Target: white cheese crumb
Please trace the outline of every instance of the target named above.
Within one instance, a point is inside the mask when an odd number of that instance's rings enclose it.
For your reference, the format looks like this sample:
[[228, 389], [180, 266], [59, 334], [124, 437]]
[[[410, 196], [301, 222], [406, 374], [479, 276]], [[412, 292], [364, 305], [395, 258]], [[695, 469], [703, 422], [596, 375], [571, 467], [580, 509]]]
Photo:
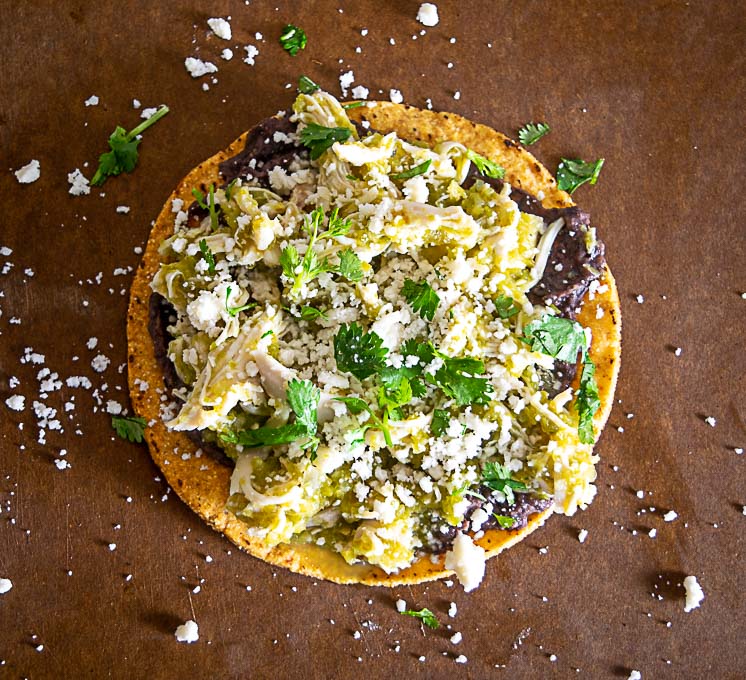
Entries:
[[404, 102], [403, 96], [400, 90], [396, 89], [391, 89], [389, 94], [391, 102], [398, 104]]
[[709, 416], [705, 418], [705, 423], [714, 428], [715, 427], [717, 422], [715, 418], [711, 416]]
[[116, 207], [116, 212], [119, 214], [126, 214], [130, 212], [130, 207], [125, 205], [121, 205]]
[[15, 171], [15, 175], [18, 182], [22, 184], [28, 184], [34, 182], [40, 178], [40, 162], [34, 158], [26, 165]]
[[253, 66], [255, 63], [255, 59], [259, 54], [259, 50], [253, 45], [249, 44], [244, 47], [247, 55], [243, 60], [246, 64]]
[[54, 462], [57, 468], [62, 471], [70, 467], [70, 465], [67, 460], [63, 459], [55, 459]]
[[199, 632], [198, 625], [194, 620], [189, 620], [177, 627], [175, 633], [176, 640], [179, 642], [193, 643], [199, 639]]
[[458, 612], [457, 606], [455, 602], [451, 602], [449, 607], [448, 614], [449, 618], [454, 618], [457, 614], [457, 610]]
[[644, 296], [642, 294], [638, 294], [636, 297], [636, 300], [638, 304], [643, 304], [644, 300]]
[[366, 100], [369, 95], [369, 91], [367, 87], [361, 86], [357, 86], [353, 88], [351, 93], [353, 98], [357, 100]]
[[396, 608], [399, 613], [403, 613], [406, 609], [406, 601], [402, 599], [397, 599], [396, 604]]
[[210, 28], [216, 36], [224, 40], [231, 40], [232, 36], [231, 26], [229, 22], [222, 18], [211, 18], [207, 20], [207, 22]]
[[71, 186], [70, 185], [69, 193], [74, 196], [85, 195], [90, 194], [89, 180], [83, 175], [80, 169], [76, 168], [75, 170], [67, 175], [67, 179]]
[[8, 592], [12, 589], [13, 585], [11, 580], [6, 578], [0, 578], [0, 595], [4, 594]]
[[11, 409], [15, 411], [23, 411], [25, 407], [25, 396], [19, 395], [13, 395], [5, 400], [6, 405]]
[[638, 490], [636, 493], [637, 498], [642, 499], [644, 498], [644, 491], [642, 490]]
[[455, 539], [451, 550], [446, 553], [445, 562], [446, 569], [453, 570], [464, 588], [465, 592], [473, 590], [481, 583], [485, 571], [486, 555], [483, 548], [475, 544], [467, 534], [459, 532]]
[[677, 357], [681, 356], [682, 352], [682, 348], [680, 347], [676, 347], [674, 350], [674, 355]]
[[578, 534], [578, 539], [580, 543], [584, 543], [587, 537], [589, 532], [585, 529], [581, 529]]
[[695, 576], [690, 576], [685, 577], [683, 584], [686, 590], [686, 598], [684, 611], [688, 613], [694, 609], [699, 607], [705, 596], [703, 591]]
[[232, 59], [234, 55], [233, 51], [229, 48], [225, 48], [221, 53], [221, 57], [225, 60], [228, 61]]
[[456, 91], [453, 96], [453, 99], [456, 100], [460, 100], [461, 96], [461, 92], [460, 91]]
[[91, 364], [92, 368], [98, 373], [104, 372], [110, 363], [110, 359], [102, 354], [98, 354], [92, 359]]
[[141, 113], [141, 118], [146, 120], [152, 117], [158, 111], [158, 107], [148, 107], [144, 109], [143, 109]]
[[439, 22], [438, 9], [436, 5], [432, 3], [424, 3], [420, 5], [416, 19], [425, 26], [432, 27], [436, 26]]
[[677, 513], [673, 510], [672, 510], [668, 512], [663, 516], [664, 521], [669, 522], [675, 521], [674, 520], [678, 517]]
[[193, 78], [198, 78], [204, 75], [217, 72], [218, 70], [217, 66], [211, 62], [206, 62], [194, 57], [186, 57], [184, 64], [186, 69]]
[[354, 73], [351, 69], [339, 76], [339, 80], [341, 91], [343, 96], [347, 96], [348, 89], [354, 81]]
[[642, 676], [640, 672], [636, 670], [632, 670], [629, 675], [628, 680], [642, 680]]
[[462, 634], [461, 632], [457, 632], [452, 636], [451, 636], [450, 640], [452, 644], [459, 644], [462, 640]]
[[98, 343], [98, 341], [97, 337], [92, 337], [87, 340], [86, 347], [90, 350], [91, 350], [95, 349]]
[[462, 654], [457, 657], [456, 656], [455, 662], [460, 664], [464, 664], [468, 662], [468, 658], [464, 655]]
[[134, 109], [139, 109], [141, 106], [141, 101], [135, 98], [132, 102], [132, 105]]
[[657, 533], [657, 529], [653, 528], [648, 532], [648, 534], [651, 539], [656, 537]]
[[44, 645], [42, 644], [40, 644], [35, 647], [35, 650], [40, 653], [44, 650]]
[[115, 551], [117, 546], [116, 543], [111, 543], [107, 545], [109, 546], [108, 547], [111, 552]]
[[212, 556], [210, 555], [206, 555], [205, 560], [207, 563], [211, 563], [213, 560]]
[[743, 449], [742, 447], [734, 447], [734, 452], [738, 455], [742, 455], [744, 450]]
[[99, 103], [99, 97], [95, 95], [92, 95], [89, 99], [85, 100], [84, 104], [86, 107], [93, 106], [97, 106]]

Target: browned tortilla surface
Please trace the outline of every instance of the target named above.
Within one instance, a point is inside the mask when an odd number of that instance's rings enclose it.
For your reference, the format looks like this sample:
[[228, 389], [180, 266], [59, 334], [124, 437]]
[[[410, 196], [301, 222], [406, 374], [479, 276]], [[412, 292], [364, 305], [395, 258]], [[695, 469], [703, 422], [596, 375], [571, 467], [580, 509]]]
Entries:
[[[228, 147], [193, 169], [178, 185], [162, 209], [151, 232], [144, 255], [132, 285], [127, 324], [130, 393], [134, 410], [149, 422], [145, 434], [153, 459], [182, 500], [214, 528], [249, 553], [272, 564], [314, 577], [342, 583], [395, 586], [437, 579], [450, 574], [444, 567], [444, 557], [424, 555], [408, 568], [394, 574], [387, 574], [379, 568], [367, 565], [349, 565], [337, 554], [325, 548], [304, 544], [284, 544], [268, 549], [261, 541], [246, 534], [246, 525], [224, 509], [229, 490], [230, 470], [207, 456], [195, 457], [197, 446], [183, 433], [168, 430], [160, 416], [161, 396], [166, 393], [162, 373], [155, 359], [153, 343], [148, 331], [150, 282], [159, 266], [158, 245], [173, 232], [174, 214], [171, 209], [172, 200], [179, 198], [190, 204], [192, 188], [219, 181], [218, 164], [243, 149], [246, 132]], [[434, 143], [447, 140], [458, 141], [503, 166], [509, 183], [534, 195], [543, 195], [543, 204], [548, 207], [573, 205], [570, 196], [557, 188], [554, 178], [528, 151], [500, 133], [454, 114], [433, 112], [387, 102], [377, 102], [373, 105], [349, 110], [353, 120], [369, 120], [373, 128], [382, 132], [394, 131], [404, 139]], [[619, 299], [613, 277], [607, 267], [601, 281], [607, 285], [605, 292], [596, 294], [591, 304], [587, 299], [577, 320], [593, 331], [591, 357], [595, 363], [601, 406], [594, 419], [599, 434], [611, 411], [621, 352], [621, 320]], [[490, 557], [513, 545], [543, 524], [552, 512], [552, 508], [529, 517], [528, 526], [516, 531], [490, 530], [478, 541]], [[595, 312], [599, 306], [605, 311], [600, 319]], [[186, 460], [181, 454], [191, 454]]]

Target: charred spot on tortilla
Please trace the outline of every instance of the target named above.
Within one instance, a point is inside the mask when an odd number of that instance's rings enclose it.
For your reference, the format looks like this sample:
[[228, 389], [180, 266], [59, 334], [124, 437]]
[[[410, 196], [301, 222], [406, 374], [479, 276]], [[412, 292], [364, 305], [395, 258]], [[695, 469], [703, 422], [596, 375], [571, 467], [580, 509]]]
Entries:
[[[445, 524], [433, 515], [431, 527], [420, 532], [424, 539], [411, 566], [388, 573], [369, 563], [348, 564], [337, 554], [326, 547], [293, 541], [268, 548], [260, 537], [247, 532], [246, 525], [226, 510], [231, 462], [222, 451], [219, 440], [206, 442], [201, 430], [182, 432], [167, 429], [161, 421], [160, 389], [175, 392], [184, 386], [167, 355], [174, 309], [163, 297], [149, 294], [149, 280], [159, 266], [158, 245], [173, 232], [173, 215], [168, 202], [159, 216], [132, 291], [128, 329], [131, 391], [136, 412], [157, 422], [146, 434], [154, 459], [188, 505], [240, 547], [267, 561], [303, 573], [335, 581], [390, 585], [428, 580], [449, 574], [442, 557], [458, 535], [471, 534], [477, 524], [480, 528], [475, 540], [490, 558], [542, 525], [553, 509], [553, 499], [518, 491], [512, 504], [486, 486], [472, 486], [459, 524]], [[360, 138], [374, 130], [414, 142], [453, 139], [506, 167], [506, 181], [511, 184], [510, 197], [523, 213], [541, 217], [546, 222], [562, 219], [565, 223], [555, 236], [541, 277], [528, 296], [534, 304], [551, 304], [566, 318], [578, 318], [594, 335], [589, 355], [596, 362], [601, 408], [593, 419], [598, 433], [610, 412], [619, 361], [619, 304], [612, 275], [605, 263], [603, 245], [589, 233], [589, 216], [573, 206], [569, 196], [558, 190], [552, 176], [524, 149], [501, 134], [451, 114], [439, 114], [383, 102], [347, 112]], [[288, 115], [266, 119], [224, 151], [195, 169], [171, 196], [189, 204], [187, 224], [193, 228], [208, 215], [192, 200], [191, 189], [198, 186], [224, 187], [238, 177], [265, 189], [274, 189], [269, 175], [276, 167], [286, 171], [299, 159], [307, 163], [308, 150], [298, 142], [297, 125]], [[556, 361], [552, 370], [555, 394], [562, 392], [572, 379], [577, 365]], [[594, 299], [611, 313], [598, 318], [583, 301], [595, 280]], [[504, 182], [478, 177], [499, 192]], [[212, 454], [219, 452], [217, 461], [198, 456], [200, 450]], [[467, 189], [476, 180], [472, 175], [462, 184]], [[369, 130], [361, 125], [361, 120], [370, 120]], [[141, 333], [146, 325], [150, 332], [146, 338]], [[441, 557], [429, 559], [428, 552]], [[290, 195], [278, 189], [278, 195]]]

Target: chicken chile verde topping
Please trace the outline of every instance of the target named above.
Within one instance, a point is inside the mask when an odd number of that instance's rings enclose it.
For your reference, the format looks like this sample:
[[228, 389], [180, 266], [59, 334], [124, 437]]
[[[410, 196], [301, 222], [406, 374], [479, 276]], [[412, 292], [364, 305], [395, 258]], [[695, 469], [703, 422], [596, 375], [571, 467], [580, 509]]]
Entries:
[[[220, 164], [221, 186], [195, 187], [195, 203], [177, 211], [175, 233], [160, 245], [161, 267], [152, 284], [150, 332], [170, 391], [183, 405], [169, 426], [197, 438], [208, 452], [234, 464], [228, 507], [270, 546], [287, 541], [312, 542], [332, 549], [351, 563], [365, 561], [392, 573], [409, 565], [422, 552], [445, 552], [460, 534], [494, 528], [512, 531], [524, 527], [530, 515], [551, 507], [570, 515], [595, 495], [592, 416], [599, 405], [587, 335], [573, 319], [584, 294], [604, 267], [603, 245], [596, 239], [587, 214], [576, 208], [544, 209], [538, 200], [504, 182], [504, 168], [456, 142], [443, 142], [429, 148], [353, 125], [340, 103], [308, 81], [289, 115], [264, 120], [247, 135], [244, 151]], [[568, 386], [579, 359], [583, 371], [576, 395]]]

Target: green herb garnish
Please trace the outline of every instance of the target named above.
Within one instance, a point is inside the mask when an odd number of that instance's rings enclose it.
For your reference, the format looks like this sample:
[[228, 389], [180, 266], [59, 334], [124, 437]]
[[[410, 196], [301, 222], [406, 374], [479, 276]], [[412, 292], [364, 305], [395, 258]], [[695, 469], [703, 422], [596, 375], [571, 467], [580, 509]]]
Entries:
[[532, 351], [537, 351], [568, 363], [576, 363], [579, 352], [587, 351], [587, 337], [583, 328], [578, 322], [562, 317], [545, 314], [542, 318], [531, 322], [524, 328], [524, 334], [520, 339], [531, 347]]
[[558, 188], [572, 194], [578, 187], [587, 182], [593, 185], [596, 183], [605, 159], [600, 158], [593, 162], [586, 162], [580, 159], [568, 159], [562, 158], [557, 171]]
[[432, 629], [437, 629], [440, 625], [436, 616], [428, 608], [424, 608], [418, 611], [412, 610], [408, 610], [401, 612], [404, 615], [410, 616], [415, 618], [419, 618], [425, 625]]
[[395, 180], [403, 180], [412, 178], [426, 173], [430, 166], [432, 161], [429, 159], [419, 164], [414, 166], [408, 170], [389, 176]]
[[363, 426], [361, 432], [361, 437], [369, 428], [379, 429], [383, 434], [387, 446], [392, 447], [393, 443], [390, 432], [387, 425], [379, 418], [367, 402], [362, 399], [355, 397], [334, 397], [335, 401], [339, 401], [346, 404], [352, 414], [356, 415], [365, 411], [369, 413], [370, 417], [370, 421]]
[[421, 318], [432, 321], [440, 301], [440, 298], [427, 281], [416, 283], [410, 279], [406, 279], [402, 288], [402, 294], [415, 312], [420, 314]]
[[301, 143], [309, 149], [311, 160], [317, 159], [336, 142], [343, 142], [350, 138], [352, 134], [352, 129], [345, 127], [326, 127], [313, 123], [309, 123], [301, 130], [300, 135]]
[[309, 95], [315, 92], [320, 89], [319, 85], [303, 74], [299, 79], [298, 85], [298, 89], [301, 93]]
[[287, 24], [283, 29], [279, 41], [284, 50], [292, 56], [296, 56], [298, 52], [306, 47], [307, 41], [307, 36], [304, 30], [291, 24]]
[[503, 493], [509, 506], [515, 505], [515, 498], [513, 490], [524, 491], [528, 489], [524, 483], [511, 479], [510, 473], [506, 466], [493, 462], [487, 462], [483, 467], [482, 472], [481, 483], [493, 490], [498, 491]]
[[349, 281], [356, 282], [362, 278], [363, 274], [361, 261], [356, 253], [352, 249], [348, 248], [339, 253], [340, 263], [337, 268], [337, 272]]
[[503, 295], [499, 295], [497, 299], [494, 301], [495, 307], [499, 317], [502, 319], [507, 319], [513, 316], [519, 312], [521, 308], [519, 307], [511, 297]]
[[112, 426], [119, 437], [134, 443], [139, 443], [143, 441], [144, 432], [147, 422], [144, 418], [135, 416], [130, 417], [122, 416], [111, 416], [111, 422]]
[[443, 435], [449, 426], [451, 415], [449, 411], [444, 409], [434, 409], [431, 424], [431, 432], [434, 436], [439, 437]]
[[576, 407], [579, 417], [578, 432], [581, 442], [592, 445], [595, 441], [595, 434], [593, 424], [593, 416], [600, 407], [598, 388], [595, 378], [595, 366], [586, 353], [584, 360], [579, 387], [576, 393]]
[[204, 259], [208, 265], [208, 272], [211, 276], [215, 274], [215, 266], [216, 266], [214, 254], [211, 251], [204, 238], [199, 241], [199, 247], [201, 252]]
[[500, 515], [493, 513], [493, 517], [497, 520], [499, 526], [504, 529], [510, 529], [515, 525], [517, 520], [515, 518], [508, 516]]
[[229, 306], [229, 298], [231, 293], [232, 287], [228, 286], [226, 290], [225, 303], [225, 308], [228, 313], [231, 317], [235, 317], [242, 311], [244, 311], [256, 306], [257, 302], [250, 302], [246, 304], [239, 306]]
[[327, 316], [325, 312], [311, 306], [303, 306], [301, 310], [300, 316], [302, 320], [309, 321], [319, 319], [327, 320]]
[[342, 371], [352, 373], [358, 380], [363, 380], [383, 370], [388, 350], [383, 344], [383, 339], [374, 332], [364, 332], [361, 326], [356, 323], [342, 324], [334, 340], [334, 351], [337, 367]]
[[124, 172], [130, 173], [136, 166], [138, 159], [138, 146], [142, 140], [137, 137], [169, 112], [168, 106], [162, 106], [149, 118], [138, 125], [129, 132], [125, 131], [121, 126], [117, 126], [109, 138], [108, 143], [110, 151], [100, 155], [98, 168], [91, 181], [92, 185], [97, 186], [102, 185], [108, 177], [118, 175]]
[[529, 123], [520, 129], [518, 134], [519, 140], [524, 146], [532, 145], [549, 132], [550, 128], [548, 124], [544, 123]]
[[357, 102], [353, 102], [342, 104], [343, 109], [348, 110], [361, 107], [365, 105], [367, 103], [364, 101], [355, 101]]
[[469, 149], [467, 152], [467, 156], [475, 165], [480, 174], [487, 177], [500, 179], [504, 177], [505, 169], [493, 161], [492, 161]]

